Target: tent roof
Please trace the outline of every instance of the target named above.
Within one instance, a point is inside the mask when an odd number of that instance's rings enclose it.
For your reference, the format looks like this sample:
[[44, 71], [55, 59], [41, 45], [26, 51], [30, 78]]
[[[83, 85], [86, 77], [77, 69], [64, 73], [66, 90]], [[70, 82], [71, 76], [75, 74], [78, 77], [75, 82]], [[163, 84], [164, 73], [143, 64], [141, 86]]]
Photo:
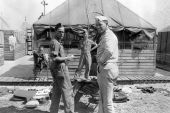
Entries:
[[9, 29], [9, 26], [7, 22], [1, 17], [0, 18], [0, 30], [5, 30]]
[[160, 32], [166, 32], [170, 31], [170, 25], [166, 27], [159, 31]]
[[117, 26], [132, 27], [139, 28], [152, 29], [156, 29], [155, 27], [145, 20], [137, 15], [126, 7], [122, 5], [122, 4], [115, 0], [66, 0], [64, 3], [57, 7], [49, 13], [48, 14], [44, 16], [39, 20], [34, 23], [34, 26], [39, 25], [37, 26], [44, 25], [55, 25], [60, 22], [61, 23], [65, 25], [69, 25], [86, 24], [86, 25], [90, 24], [94, 24], [94, 20], [95, 16], [102, 14], [109, 18], [109, 25], [117, 27]]

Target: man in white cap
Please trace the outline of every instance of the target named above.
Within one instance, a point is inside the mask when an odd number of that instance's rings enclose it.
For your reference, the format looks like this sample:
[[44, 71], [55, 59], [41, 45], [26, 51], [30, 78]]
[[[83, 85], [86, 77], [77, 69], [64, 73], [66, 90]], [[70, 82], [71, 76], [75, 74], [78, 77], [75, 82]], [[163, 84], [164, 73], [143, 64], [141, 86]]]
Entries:
[[99, 109], [98, 113], [115, 113], [113, 106], [113, 100], [112, 102], [113, 94], [113, 89], [116, 83], [117, 78], [119, 73], [117, 64], [118, 58], [118, 40], [115, 34], [109, 29], [108, 24], [108, 19], [104, 16], [97, 16], [95, 19], [97, 29], [100, 36], [99, 42], [97, 50], [97, 57], [98, 69], [98, 73], [97, 80], [99, 85], [100, 95]]
[[[89, 39], [89, 34], [87, 30], [85, 29], [83, 29], [84, 33], [82, 41], [80, 41], [81, 43], [81, 54], [79, 63], [78, 68], [77, 68], [75, 73], [77, 78], [78, 76], [79, 78], [82, 69], [85, 64], [85, 72], [84, 76], [85, 75], [84, 77], [87, 79], [89, 79], [89, 77], [92, 61], [91, 55], [91, 51], [92, 51], [97, 48], [97, 44], [93, 41]], [[94, 45], [94, 46], [92, 49], [91, 46]]]
[[72, 86], [69, 75], [68, 68], [66, 64], [66, 61], [74, 58], [74, 55], [66, 56], [65, 55], [64, 49], [61, 43], [62, 38], [63, 40], [64, 34], [64, 28], [61, 24], [57, 24], [56, 31], [56, 38], [51, 40], [50, 48], [50, 52], [51, 52], [50, 56], [52, 60], [51, 62], [50, 69], [53, 79], [54, 82], [53, 85], [52, 97], [51, 102], [50, 113], [58, 113], [60, 100], [61, 100], [61, 96], [64, 103], [64, 107], [65, 113], [74, 113], [74, 106], [73, 91]]

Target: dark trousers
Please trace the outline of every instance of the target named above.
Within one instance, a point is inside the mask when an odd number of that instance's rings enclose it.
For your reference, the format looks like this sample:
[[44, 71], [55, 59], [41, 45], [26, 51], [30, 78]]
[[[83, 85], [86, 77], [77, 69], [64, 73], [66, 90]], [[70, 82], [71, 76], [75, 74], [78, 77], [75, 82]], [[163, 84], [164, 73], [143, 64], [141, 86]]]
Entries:
[[53, 77], [54, 82], [53, 85], [52, 97], [51, 102], [50, 113], [58, 113], [59, 107], [59, 105], [61, 97], [62, 95], [62, 101], [63, 99], [65, 113], [74, 113], [74, 106], [73, 91], [71, 83], [69, 76], [68, 67], [64, 65], [62, 65], [60, 70], [59, 71], [55, 68], [54, 67], [50, 69], [51, 71], [51, 73]]

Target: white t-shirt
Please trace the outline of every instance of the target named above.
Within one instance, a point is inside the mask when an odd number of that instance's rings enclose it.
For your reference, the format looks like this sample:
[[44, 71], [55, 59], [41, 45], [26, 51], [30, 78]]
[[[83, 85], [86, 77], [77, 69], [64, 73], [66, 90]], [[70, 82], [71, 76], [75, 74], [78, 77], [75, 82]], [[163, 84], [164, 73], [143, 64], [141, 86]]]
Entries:
[[14, 45], [16, 44], [16, 37], [15, 37], [11, 35], [10, 37], [9, 35], [9, 44]]

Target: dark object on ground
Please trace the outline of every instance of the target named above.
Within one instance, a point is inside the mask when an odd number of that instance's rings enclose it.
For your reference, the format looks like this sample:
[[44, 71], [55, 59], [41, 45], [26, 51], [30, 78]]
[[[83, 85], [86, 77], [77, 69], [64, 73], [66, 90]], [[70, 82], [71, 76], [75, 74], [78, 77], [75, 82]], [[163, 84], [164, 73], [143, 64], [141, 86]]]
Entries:
[[121, 103], [129, 101], [128, 96], [122, 91], [120, 90], [116, 91], [118, 92], [114, 91], [113, 96], [113, 102], [116, 103]]
[[73, 88], [75, 99], [74, 97], [75, 101], [74, 99], [75, 103], [75, 110], [76, 112], [79, 107], [79, 102], [80, 98], [84, 95], [91, 95], [91, 99], [90, 97], [89, 102], [90, 103], [98, 104], [99, 97], [98, 93], [99, 89], [97, 82], [97, 81], [96, 79], [86, 80], [88, 79], [84, 79], [78, 78], [80, 79], [75, 79], [73, 83], [74, 84], [74, 88]]
[[34, 95], [35, 97], [36, 91], [30, 91], [24, 90], [18, 89], [20, 90], [15, 90], [14, 92], [14, 96], [21, 97], [27, 98], [26, 99], [27, 101], [31, 100], [33, 97]]
[[7, 106], [9, 107], [4, 107], [0, 108], [0, 113], [50, 113], [48, 111], [44, 111], [36, 109], [35, 110], [29, 109], [18, 109], [17, 107], [13, 106]]
[[5, 87], [1, 87], [3, 88], [0, 88], [0, 96], [4, 96], [3, 95], [9, 94], [9, 89]]
[[43, 69], [48, 69], [48, 61], [45, 59], [44, 54], [45, 53], [39, 53], [36, 51], [33, 52], [34, 64], [34, 70], [33, 68], [34, 77], [38, 77], [37, 76], [42, 70]]
[[144, 93], [153, 93], [157, 90], [151, 86], [152, 87], [137, 87], [137, 89], [142, 89], [140, 90]]
[[166, 96], [170, 97], [170, 91], [166, 89], [161, 88], [157, 88], [157, 91], [164, 94], [164, 96]]
[[[93, 79], [89, 81], [90, 80], [79, 79], [81, 80], [77, 80], [74, 84], [74, 88], [75, 102], [75, 107], [78, 103], [78, 102], [83, 95], [90, 95], [89, 99], [89, 103], [92, 103], [98, 105], [100, 97], [99, 96], [99, 87], [97, 81], [97, 79]], [[114, 92], [113, 95], [114, 93], [113, 98], [113, 102], [119, 103], [126, 102], [129, 100], [127, 95], [119, 88], [116, 88], [112, 91]]]
[[26, 102], [28, 100], [24, 97], [20, 97], [13, 95], [13, 97], [9, 100], [12, 101], [22, 101]]

